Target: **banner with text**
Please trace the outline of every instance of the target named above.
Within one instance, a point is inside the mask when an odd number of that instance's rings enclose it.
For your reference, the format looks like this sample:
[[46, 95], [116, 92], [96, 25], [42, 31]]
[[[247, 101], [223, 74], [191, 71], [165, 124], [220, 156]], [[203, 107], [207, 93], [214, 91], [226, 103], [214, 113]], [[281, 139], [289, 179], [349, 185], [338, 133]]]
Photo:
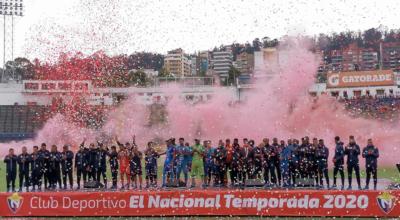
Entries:
[[350, 72], [330, 73], [327, 74], [327, 88], [336, 88], [357, 87], [380, 86], [394, 86], [395, 84], [394, 74], [392, 70], [375, 70], [373, 71], [354, 71]]
[[302, 190], [239, 190], [235, 191], [227, 190], [191, 190], [183, 191], [175, 190], [173, 191], [136, 191], [114, 192], [40, 192], [18, 193], [0, 193], [0, 216], [164, 216], [197, 215], [222, 215], [287, 216], [345, 216], [364, 217], [368, 216], [383, 217], [400, 217], [400, 190], [390, 191], [352, 191]]

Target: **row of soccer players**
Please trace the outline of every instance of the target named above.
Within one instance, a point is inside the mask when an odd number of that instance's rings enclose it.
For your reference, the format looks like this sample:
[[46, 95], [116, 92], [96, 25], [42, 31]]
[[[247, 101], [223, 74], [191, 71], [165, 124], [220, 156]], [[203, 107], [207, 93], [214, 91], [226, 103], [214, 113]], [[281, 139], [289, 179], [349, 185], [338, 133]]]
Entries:
[[[144, 152], [146, 179], [146, 186], [157, 184], [157, 160], [161, 155], [166, 154], [164, 165], [162, 182], [162, 186], [177, 184], [183, 171], [185, 187], [188, 183], [189, 171], [192, 177], [192, 186], [195, 186], [196, 177], [202, 177], [204, 187], [209, 185], [212, 178], [216, 186], [226, 186], [228, 173], [232, 185], [244, 186], [246, 179], [263, 178], [267, 186], [281, 184], [285, 187], [295, 186], [298, 178], [311, 178], [316, 180], [314, 184], [322, 186], [324, 176], [329, 188], [328, 163], [329, 151], [322, 140], [313, 139], [311, 144], [307, 136], [300, 141], [288, 139], [287, 143], [273, 139], [272, 144], [266, 137], [260, 144], [255, 145], [253, 140], [243, 139], [242, 147], [239, 143], [238, 139], [234, 139], [232, 144], [228, 138], [224, 143], [221, 139], [216, 148], [211, 147], [211, 141], [204, 141], [202, 146], [199, 140], [195, 140], [195, 144], [191, 146], [180, 137], [178, 145], [173, 138], [166, 141], [167, 148], [165, 152], [159, 154], [154, 148], [154, 144], [150, 141]], [[113, 145], [109, 151], [102, 143], [90, 144], [88, 148], [82, 143], [78, 152], [74, 155], [66, 144], [61, 152], [57, 152], [57, 146], [53, 145], [50, 152], [46, 148], [46, 144], [42, 144], [40, 149], [34, 145], [32, 154], [28, 154], [26, 147], [22, 147], [22, 154], [15, 156], [12, 148], [4, 160], [7, 165], [7, 190], [15, 190], [15, 181], [17, 173], [17, 163], [19, 167], [20, 191], [25, 184], [27, 191], [31, 185], [33, 190], [42, 188], [42, 179], [46, 188], [55, 188], [57, 184], [61, 187], [73, 186], [73, 164], [77, 174], [77, 184], [79, 190], [82, 176], [84, 182], [91, 180], [100, 181], [101, 176], [107, 188], [106, 166], [108, 157], [112, 175], [112, 188], [116, 188], [119, 172], [122, 187], [129, 187], [132, 179], [136, 186], [142, 187], [142, 162], [143, 154], [137, 147], [134, 140], [132, 144], [128, 142], [124, 145], [116, 140], [119, 150]], [[360, 147], [355, 143], [354, 137], [350, 136], [349, 143], [345, 148], [339, 137], [335, 137], [336, 147], [333, 159], [334, 165], [334, 187], [336, 187], [336, 176], [338, 172], [341, 176], [343, 190], [344, 184], [344, 157], [347, 156], [347, 165], [349, 177], [349, 189], [351, 189], [352, 172], [355, 171], [358, 187], [360, 189], [359, 163]], [[367, 182], [366, 188], [368, 188], [370, 176], [373, 173], [375, 189], [377, 182], [377, 159], [379, 155], [379, 150], [372, 145], [372, 140], [368, 140], [368, 144], [364, 149], [362, 155], [366, 160]], [[127, 185], [123, 182], [127, 179]]]
[[[59, 188], [67, 189], [68, 184], [71, 190], [74, 184], [73, 177], [73, 171], [75, 167], [77, 182], [77, 189], [81, 189], [81, 178], [85, 184], [88, 181], [99, 181], [102, 176], [106, 189], [108, 184], [106, 175], [107, 167], [107, 157], [112, 175], [112, 188], [117, 188], [117, 176], [119, 170], [122, 183], [125, 175], [130, 177], [129, 163], [140, 163], [141, 159], [138, 160], [134, 155], [137, 149], [136, 145], [128, 142], [125, 146], [116, 140], [116, 142], [120, 147], [119, 152], [114, 144], [110, 149], [106, 148], [100, 141], [96, 144], [92, 143], [87, 147], [85, 147], [85, 141], [79, 146], [79, 150], [75, 153], [69, 149], [69, 145], [64, 145], [60, 153], [56, 145], [52, 145], [49, 152], [46, 144], [42, 143], [40, 147], [33, 145], [33, 152], [29, 154], [26, 147], [22, 147], [22, 153], [16, 156], [13, 148], [9, 149], [9, 153], [4, 159], [6, 166], [6, 173], [7, 191], [15, 191], [15, 183], [18, 170], [19, 184], [19, 189], [21, 192], [24, 185], [29, 192], [29, 186], [34, 190], [41, 190], [43, 183], [45, 189], [55, 189], [58, 183]], [[153, 143], [149, 142], [149, 153], [154, 152]], [[148, 175], [146, 179], [150, 179]]]
[[[323, 179], [325, 178], [327, 188], [330, 188], [328, 170], [329, 149], [325, 145], [323, 140], [314, 138], [311, 144], [308, 137], [301, 138], [301, 143], [295, 139], [289, 139], [286, 144], [282, 139], [279, 143], [277, 138], [274, 138], [271, 144], [268, 138], [264, 138], [260, 144], [256, 145], [253, 140], [243, 139], [242, 146], [238, 139], [234, 139], [232, 144], [228, 138], [224, 143], [221, 139], [216, 148], [211, 147], [211, 141], [205, 141], [202, 146], [199, 140], [195, 140], [195, 144], [191, 147], [183, 145], [183, 138], [180, 139], [178, 146], [173, 139], [168, 140], [167, 145], [166, 157], [163, 174], [177, 175], [179, 180], [181, 167], [187, 167], [191, 168], [193, 178], [204, 172], [204, 185], [209, 186], [213, 176], [214, 178], [214, 184], [218, 186], [227, 186], [228, 181], [227, 178], [229, 172], [231, 186], [244, 186], [247, 179], [258, 179], [263, 178], [266, 186], [274, 186], [293, 187], [298, 185], [296, 179], [311, 180], [313, 186], [323, 187]], [[334, 170], [334, 182], [332, 188], [336, 188], [336, 177], [339, 172], [342, 182], [341, 189], [344, 189], [344, 165], [345, 157], [347, 157], [348, 185], [348, 189], [352, 189], [352, 173], [355, 172], [358, 186], [361, 190], [359, 159], [362, 151], [353, 136], [349, 136], [349, 142], [345, 147], [343, 142], [341, 142], [339, 137], [335, 137], [336, 148], [333, 158]], [[371, 175], [372, 173], [374, 180], [374, 189], [376, 189], [377, 183], [377, 159], [379, 156], [379, 151], [373, 144], [370, 138], [362, 152], [362, 156], [366, 161], [366, 170], [367, 176], [365, 189], [368, 189]], [[187, 185], [187, 171], [183, 170], [185, 177], [185, 185]], [[192, 186], [194, 181], [196, 179], [192, 179]], [[165, 177], [162, 182], [165, 183]], [[177, 169], [173, 169], [176, 165]]]

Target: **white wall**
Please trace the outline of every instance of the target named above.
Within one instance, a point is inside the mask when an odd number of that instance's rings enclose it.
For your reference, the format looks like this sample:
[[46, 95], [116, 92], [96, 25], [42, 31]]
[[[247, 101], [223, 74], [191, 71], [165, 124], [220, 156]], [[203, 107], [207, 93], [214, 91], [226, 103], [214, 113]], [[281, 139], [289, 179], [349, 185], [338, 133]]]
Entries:
[[390, 94], [390, 90], [393, 90], [393, 95], [400, 96], [400, 92], [399, 88], [396, 87], [398, 86], [377, 86], [375, 87], [363, 87], [347, 88], [343, 88], [327, 89], [327, 93], [330, 94], [333, 92], [339, 92], [339, 97], [345, 98], [344, 97], [344, 92], [347, 92], [347, 97], [349, 98], [353, 98], [354, 96], [354, 91], [361, 91], [361, 96], [364, 96], [368, 94], [365, 92], [369, 91], [370, 95], [373, 96], [377, 95], [377, 90], [384, 90], [384, 94], [387, 96], [391, 95]]

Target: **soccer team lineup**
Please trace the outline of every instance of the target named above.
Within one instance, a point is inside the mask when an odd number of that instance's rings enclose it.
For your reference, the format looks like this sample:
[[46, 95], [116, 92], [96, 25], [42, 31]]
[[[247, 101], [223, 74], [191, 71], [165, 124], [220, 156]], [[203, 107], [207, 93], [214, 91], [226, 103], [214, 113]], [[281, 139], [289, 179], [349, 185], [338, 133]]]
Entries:
[[[332, 155], [332, 161], [334, 165], [333, 182], [331, 186], [328, 171], [329, 150], [325, 145], [323, 139], [314, 138], [310, 144], [309, 137], [303, 137], [300, 143], [297, 139], [280, 140], [274, 137], [271, 143], [266, 137], [256, 146], [254, 140], [243, 139], [241, 144], [236, 137], [231, 144], [231, 139], [220, 140], [214, 148], [211, 141], [195, 139], [192, 145], [186, 142], [184, 138], [179, 138], [177, 144], [175, 138], [171, 138], [165, 141], [163, 152], [156, 151], [154, 142], [149, 142], [143, 152], [138, 149], [133, 135], [133, 141], [123, 144], [118, 141], [117, 137], [114, 138], [115, 143], [109, 147], [101, 142], [87, 144], [83, 141], [76, 152], [69, 149], [69, 145], [64, 145], [60, 151], [53, 144], [48, 151], [45, 142], [39, 146], [33, 146], [31, 154], [27, 151], [27, 147], [21, 147], [21, 154], [15, 154], [13, 148], [9, 148], [9, 154], [5, 156], [7, 191], [16, 191], [16, 177], [19, 177], [19, 192], [28, 191], [79, 189], [88, 182], [95, 182], [102, 183], [101, 189], [122, 190], [149, 188], [157, 188], [159, 183], [158, 172], [158, 160], [161, 155], [166, 155], [162, 167], [161, 187], [196, 187], [196, 179], [198, 187], [230, 187], [245, 188], [246, 180], [261, 179], [265, 188], [275, 187], [292, 188], [308, 184], [313, 187], [331, 189], [337, 189], [337, 175], [340, 175], [340, 189], [345, 189], [344, 168], [348, 170], [348, 184], [346, 189], [352, 190], [352, 175], [354, 171], [357, 182], [357, 189], [362, 190], [360, 178], [360, 157], [365, 160], [366, 172], [366, 184], [362, 189], [369, 189], [370, 178], [373, 177], [373, 189], [377, 189], [377, 172], [379, 153], [379, 149], [374, 146], [372, 139], [368, 139], [366, 146], [361, 149], [353, 136], [349, 136], [349, 143], [345, 145], [337, 135], [334, 139], [336, 146]], [[111, 170], [111, 183], [109, 183], [107, 176], [107, 169]], [[301, 183], [295, 179], [306, 179], [312, 181]], [[144, 172], [145, 183], [141, 180]]]
[[0, 217], [35, 218], [221, 218], [400, 218], [400, 22], [398, 14], [400, 6], [396, 0], [358, 0], [333, 2], [326, 0], [293, 1], [271, 0], [190, 1], [184, 0], [118, 0], [56, 0], [25, 1], [21, 0], [0, 0], [0, 58], [3, 62], [0, 71]]

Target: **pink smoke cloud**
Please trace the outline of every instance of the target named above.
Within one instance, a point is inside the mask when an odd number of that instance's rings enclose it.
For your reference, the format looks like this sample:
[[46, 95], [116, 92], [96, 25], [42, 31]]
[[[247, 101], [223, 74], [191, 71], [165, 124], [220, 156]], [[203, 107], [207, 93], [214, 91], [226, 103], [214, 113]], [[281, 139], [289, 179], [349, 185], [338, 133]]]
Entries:
[[279, 65], [273, 65], [264, 72], [272, 73], [272, 79], [259, 79], [255, 82], [252, 89], [241, 90], [246, 99], [239, 103], [235, 103], [234, 96], [235, 88], [215, 87], [212, 99], [208, 101], [195, 104], [189, 104], [179, 97], [183, 89], [176, 85], [167, 86], [161, 90], [169, 99], [166, 108], [168, 115], [166, 123], [150, 126], [149, 121], [150, 114], [147, 106], [138, 104], [135, 96], [130, 97], [121, 105], [109, 113], [107, 122], [102, 129], [96, 131], [87, 129], [78, 128], [66, 121], [62, 116], [58, 116], [48, 121], [35, 140], [9, 144], [2, 146], [1, 155], [5, 154], [7, 147], [12, 146], [17, 147], [45, 142], [49, 144], [80, 143], [84, 137], [88, 137], [90, 142], [100, 138], [118, 136], [122, 142], [131, 141], [131, 136], [135, 133], [138, 144], [143, 148], [146, 142], [155, 138], [163, 140], [170, 137], [185, 137], [190, 143], [194, 138], [209, 139], [215, 144], [219, 139], [232, 138], [248, 138], [253, 139], [258, 143], [264, 137], [285, 139], [290, 138], [300, 138], [304, 136], [323, 138], [329, 148], [332, 156], [334, 147], [333, 138], [338, 134], [346, 143], [348, 135], [355, 135], [360, 147], [364, 147], [368, 138], [373, 138], [381, 153], [380, 165], [391, 166], [398, 162], [400, 138], [398, 134], [400, 127], [398, 121], [392, 124], [359, 118], [353, 118], [348, 115], [341, 104], [331, 97], [323, 96], [316, 99], [308, 95], [308, 88], [314, 83], [318, 62], [317, 57], [308, 49], [306, 40], [297, 38], [288, 38], [277, 51], [285, 56], [279, 60]]

